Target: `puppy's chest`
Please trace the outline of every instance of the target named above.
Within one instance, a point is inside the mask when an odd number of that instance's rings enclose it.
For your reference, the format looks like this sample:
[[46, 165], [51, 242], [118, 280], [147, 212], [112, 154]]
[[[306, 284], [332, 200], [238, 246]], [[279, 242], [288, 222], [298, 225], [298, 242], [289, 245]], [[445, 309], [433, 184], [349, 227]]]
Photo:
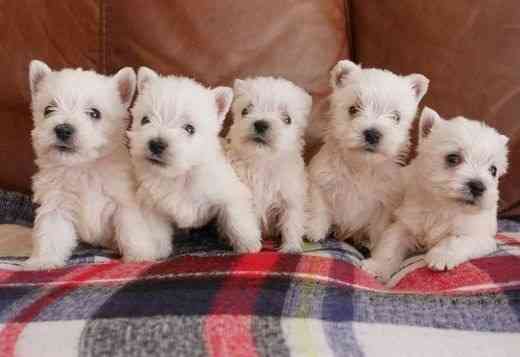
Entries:
[[145, 192], [139, 191], [139, 196], [148, 196], [145, 198], [149, 206], [158, 208], [164, 214], [172, 219], [175, 224], [180, 228], [200, 227], [208, 223], [217, 213], [217, 208], [208, 198], [204, 191], [186, 182], [175, 182], [171, 183], [162, 183], [161, 187], [148, 188]]
[[457, 215], [450, 210], [432, 209], [415, 206], [406, 206], [396, 211], [396, 215], [400, 221], [404, 223], [410, 232], [414, 235], [418, 248], [425, 250], [430, 249], [442, 239], [452, 234], [456, 231], [455, 223], [453, 217]]
[[258, 166], [248, 166], [244, 165], [236, 170], [243, 183], [251, 190], [254, 206], [258, 216], [262, 219], [264, 225], [272, 225], [277, 223], [276, 221], [283, 204], [283, 179], [280, 174], [276, 172], [270, 167]]
[[94, 244], [110, 239], [113, 232], [113, 215], [117, 207], [117, 204], [110, 193], [105, 181], [104, 177], [94, 172], [90, 173], [84, 172], [75, 172], [70, 170], [66, 170], [61, 172], [55, 172], [56, 175], [37, 176], [35, 179], [35, 189], [38, 184], [35, 197], [38, 202], [50, 209], [54, 209], [63, 210], [71, 214], [74, 220], [77, 231], [81, 239]]
[[360, 228], [368, 223], [384, 209], [389, 209], [397, 198], [390, 181], [374, 175], [357, 175], [341, 174], [335, 176], [327, 185], [326, 191], [328, 192], [327, 196], [330, 201], [334, 215], [336, 216], [336, 222], [341, 225], [347, 225], [350, 227], [358, 226]]

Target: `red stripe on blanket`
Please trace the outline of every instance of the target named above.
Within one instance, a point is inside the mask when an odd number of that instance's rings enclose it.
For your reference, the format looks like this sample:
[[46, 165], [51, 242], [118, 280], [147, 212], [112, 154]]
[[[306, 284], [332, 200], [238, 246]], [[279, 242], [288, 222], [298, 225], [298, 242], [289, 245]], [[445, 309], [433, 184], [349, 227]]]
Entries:
[[[4, 270], [0, 270], [0, 284], [7, 283], [18, 283], [40, 281], [52, 281], [65, 275], [73, 271], [81, 270], [82, 266], [71, 266], [71, 267], [55, 269], [51, 270], [43, 271], [22, 271]], [[88, 267], [87, 265], [82, 267]]]
[[451, 270], [443, 272], [437, 272], [425, 267], [412, 271], [405, 275], [392, 290], [394, 292], [403, 292], [428, 293], [451, 292], [457, 291], [469, 293], [488, 291], [500, 291], [510, 289], [516, 289], [520, 288], [520, 257], [514, 256], [498, 256], [496, 257], [485, 257], [465, 263]]
[[[113, 264], [105, 264], [101, 265], [92, 265], [79, 269], [67, 269], [71, 271], [64, 275], [58, 276], [64, 282], [69, 282], [56, 288], [49, 290], [51, 291], [35, 301], [24, 309], [10, 321], [6, 323], [4, 327], [0, 332], [0, 356], [5, 357], [9, 357], [14, 356], [16, 343], [25, 326], [31, 322], [40, 312], [53, 303], [67, 294], [73, 291], [80, 286], [82, 282], [97, 276], [109, 270], [118, 267]], [[49, 273], [41, 273], [48, 277]]]
[[[10, 284], [34, 284], [32, 285], [39, 284], [43, 285], [50, 283], [71, 282], [70, 274], [73, 273], [76, 275], [84, 272], [88, 272], [94, 267], [112, 267], [113, 269], [106, 269], [105, 273], [95, 277], [108, 277], [137, 276], [145, 268], [151, 265], [150, 263], [134, 264], [123, 264], [119, 262], [110, 262], [111, 263], [77, 265], [69, 267], [45, 271], [22, 271], [10, 272], [0, 271], [0, 286]], [[84, 282], [90, 279], [86, 279], [81, 281]]]
[[501, 243], [511, 245], [520, 245], [520, 238], [514, 237], [509, 236], [501, 234], [499, 234], [496, 236], [496, 240], [497, 240]]
[[[256, 299], [265, 279], [261, 277], [251, 280], [244, 279], [240, 276], [230, 276], [224, 282], [214, 299], [213, 307], [204, 325], [204, 333], [207, 350], [211, 356], [221, 357], [234, 356], [258, 356], [251, 328], [252, 317]], [[277, 263], [280, 255], [274, 254], [258, 254], [256, 255], [245, 255], [240, 258], [230, 267], [230, 271], [238, 271], [257, 270], [270, 271]], [[250, 314], [235, 315], [239, 311], [248, 311]]]
[[[101, 266], [110, 266], [114, 268], [96, 275], [93, 279], [85, 279], [77, 283], [86, 284], [91, 282], [116, 283], [123, 281], [146, 279], [154, 279], [182, 277], [186, 275], [195, 274], [200, 277], [222, 276], [222, 274], [237, 275], [252, 277], [264, 277], [270, 274], [285, 274], [289, 278], [302, 278], [317, 279], [330, 282], [365, 287], [371, 289], [382, 289], [383, 287], [368, 274], [361, 269], [353, 268], [352, 264], [338, 260], [335, 261], [336, 267], [332, 274], [328, 269], [329, 263], [334, 259], [327, 257], [311, 256], [285, 255], [274, 252], [264, 252], [257, 254], [234, 256], [202, 257], [188, 256], [177, 258], [171, 261], [159, 263], [139, 263], [125, 264], [117, 262], [101, 264]], [[49, 284], [70, 283], [70, 278], [63, 278], [63, 268], [49, 272], [20, 272], [5, 274], [0, 273], [0, 287], [16, 284]], [[75, 271], [80, 272], [89, 270], [92, 265], [76, 266]], [[235, 259], [239, 259], [241, 263], [239, 267], [235, 266], [231, 271], [230, 267]], [[276, 270], [273, 270], [272, 261], [277, 260]], [[294, 263], [296, 259], [299, 263], [296, 269]]]

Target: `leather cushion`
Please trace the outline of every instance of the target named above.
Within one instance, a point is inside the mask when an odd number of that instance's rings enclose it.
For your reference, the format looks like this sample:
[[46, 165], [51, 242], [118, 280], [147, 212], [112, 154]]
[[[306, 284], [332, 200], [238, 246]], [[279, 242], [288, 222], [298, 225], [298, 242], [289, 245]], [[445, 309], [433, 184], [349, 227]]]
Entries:
[[124, 66], [148, 66], [162, 73], [192, 76], [207, 85], [232, 85], [233, 78], [262, 75], [281, 75], [305, 88], [318, 100], [328, 94], [328, 72], [337, 61], [349, 56], [348, 25], [344, 0], [293, 0], [289, 1], [261, 0], [240, 1], [226, 0], [217, 1], [209, 0], [156, 0], [152, 1], [130, 0], [96, 0], [44, 1], [18, 0], [14, 1], [0, 1], [0, 21], [3, 31], [1, 35], [0, 68], [3, 84], [0, 88], [0, 134], [0, 161], [4, 164], [0, 170], [0, 188], [26, 192], [30, 190], [30, 178], [35, 170], [30, 140], [31, 120], [28, 81], [28, 65], [31, 59], [41, 59], [54, 68], [75, 67], [93, 68], [103, 73], [112, 73]]
[[470, 0], [446, 1], [412, 0], [352, 0], [351, 5], [351, 18], [354, 53], [354, 58], [366, 66], [383, 67], [404, 74], [415, 72], [423, 73], [431, 80], [430, 89], [423, 102], [447, 118], [460, 115], [483, 120], [510, 137], [510, 169], [508, 174], [501, 179], [501, 192], [500, 211], [503, 216], [520, 214], [520, 126], [518, 115], [520, 111], [520, 29], [518, 23], [520, 8], [515, 0], [500, 1], [500, 6], [494, 2], [477, 2]]

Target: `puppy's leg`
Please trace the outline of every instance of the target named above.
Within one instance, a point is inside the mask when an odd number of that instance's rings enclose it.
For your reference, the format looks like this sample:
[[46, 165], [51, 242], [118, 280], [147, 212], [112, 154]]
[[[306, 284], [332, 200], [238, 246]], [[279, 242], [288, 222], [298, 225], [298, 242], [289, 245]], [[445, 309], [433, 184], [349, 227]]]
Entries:
[[307, 201], [307, 221], [305, 229], [305, 233], [307, 240], [314, 242], [320, 241], [326, 238], [332, 224], [332, 218], [320, 188], [316, 185], [311, 183], [309, 186], [309, 193]]
[[368, 229], [369, 244], [369, 248], [372, 250], [376, 246], [386, 230], [388, 229], [391, 223], [391, 213], [388, 209], [383, 209], [379, 215], [372, 217], [372, 221]]
[[144, 218], [150, 230], [151, 238], [155, 243], [158, 254], [157, 258], [161, 259], [169, 257], [173, 252], [173, 241], [174, 233], [173, 226], [170, 221], [166, 217], [161, 215], [154, 211], [149, 209], [143, 209]]
[[288, 199], [286, 202], [284, 211], [280, 218], [279, 224], [281, 229], [282, 243], [280, 250], [285, 253], [294, 253], [301, 252], [302, 248], [302, 239], [305, 232], [304, 222], [305, 218], [305, 204], [302, 200], [298, 201], [297, 199]]
[[487, 255], [495, 251], [497, 247], [495, 239], [491, 237], [457, 236], [451, 236], [442, 240], [436, 245], [428, 251], [424, 258], [430, 269], [435, 270], [449, 270], [469, 260]]
[[57, 210], [46, 211], [45, 207], [41, 206], [38, 211], [33, 230], [33, 251], [30, 258], [24, 262], [24, 269], [29, 270], [40, 270], [51, 269], [64, 266], [77, 244], [77, 234], [74, 227], [72, 215], [68, 212]]
[[120, 205], [117, 209], [114, 215], [114, 221], [115, 225], [117, 242], [125, 261], [151, 261], [156, 260], [168, 255], [171, 252], [159, 252], [157, 245], [153, 238], [151, 237], [152, 233], [144, 219], [142, 212], [137, 205]]
[[371, 253], [371, 258], [367, 259], [363, 261], [363, 268], [374, 276], [379, 280], [383, 282], [387, 282], [393, 274], [399, 269], [400, 265], [408, 253], [411, 249], [411, 237], [407, 230], [399, 223], [395, 223], [386, 230]]
[[247, 198], [239, 198], [235, 197], [227, 202], [221, 207], [218, 219], [219, 226], [224, 235], [228, 238], [235, 251], [242, 253], [252, 253], [259, 252], [262, 248], [260, 227], [251, 203]]

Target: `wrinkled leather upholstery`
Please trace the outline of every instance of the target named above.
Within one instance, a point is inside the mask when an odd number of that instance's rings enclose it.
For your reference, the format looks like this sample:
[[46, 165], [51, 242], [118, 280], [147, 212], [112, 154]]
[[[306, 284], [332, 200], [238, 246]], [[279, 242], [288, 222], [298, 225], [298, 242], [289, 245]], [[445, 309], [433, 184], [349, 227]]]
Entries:
[[354, 55], [356, 60], [367, 66], [384, 67], [402, 73], [421, 72], [431, 79], [430, 88], [423, 103], [436, 109], [440, 114], [449, 117], [460, 115], [483, 120], [510, 137], [510, 172], [501, 179], [501, 210], [503, 214], [520, 214], [520, 7], [517, 1], [478, 1], [468, 0], [446, 1], [414, 0], [350, 0]]
[[35, 169], [32, 148], [30, 142], [30, 132], [32, 128], [32, 121], [30, 113], [30, 94], [28, 82], [28, 64], [31, 59], [38, 58], [46, 61], [52, 66], [59, 68], [66, 66], [80, 66], [93, 69], [99, 60], [99, 13], [97, 1], [64, 1], [0, 0], [0, 71], [1, 84], [0, 91], [0, 188], [24, 191], [29, 191], [31, 177]]
[[68, 0], [62, 1], [0, 0], [0, 24], [2, 28], [0, 59], [3, 83], [0, 89], [1, 110], [0, 131], [0, 188], [30, 191], [30, 178], [35, 169], [30, 141], [31, 120], [29, 111], [30, 99], [27, 76], [28, 62], [34, 58], [42, 59], [55, 68], [67, 66], [92, 68], [104, 73], [112, 73], [124, 66], [148, 66], [166, 74], [190, 75], [208, 85], [232, 85], [233, 78], [260, 75], [281, 75], [304, 87], [315, 96], [324, 97], [328, 91], [328, 71], [337, 61], [349, 55], [344, 0], [293, 0], [289, 1], [263, 0], [236, 1], [230, 0], [156, 0], [152, 1], [134, 0]]
[[[352, 58], [366, 65], [384, 67], [403, 73], [420, 72], [431, 78], [431, 89], [424, 102], [445, 115], [463, 114], [484, 119], [511, 137], [512, 161], [511, 173], [503, 180], [503, 208], [509, 213], [520, 212], [506, 209], [520, 203], [520, 187], [514, 183], [520, 180], [520, 122], [514, 115], [519, 112], [520, 58], [520, 27], [516, 19], [520, 18], [520, 10], [515, 0], [504, 0], [498, 5], [494, 2], [406, 0], [399, 1], [385, 0], [250, 0], [246, 1], [180, 0], [63, 0], [0, 0], [0, 25], [3, 30], [0, 36], [0, 68], [3, 84], [0, 88], [0, 188], [30, 191], [30, 178], [35, 169], [30, 141], [30, 131], [32, 127], [27, 71], [29, 61], [34, 58], [44, 60], [56, 69], [66, 66], [92, 68], [104, 73], [113, 73], [121, 67], [146, 65], [166, 74], [190, 75], [208, 85], [232, 85], [233, 78], [260, 75], [278, 75], [286, 77], [307, 89], [313, 96], [318, 108], [326, 107], [322, 102], [329, 92], [328, 71], [340, 58]], [[314, 119], [323, 120], [321, 108]]]

